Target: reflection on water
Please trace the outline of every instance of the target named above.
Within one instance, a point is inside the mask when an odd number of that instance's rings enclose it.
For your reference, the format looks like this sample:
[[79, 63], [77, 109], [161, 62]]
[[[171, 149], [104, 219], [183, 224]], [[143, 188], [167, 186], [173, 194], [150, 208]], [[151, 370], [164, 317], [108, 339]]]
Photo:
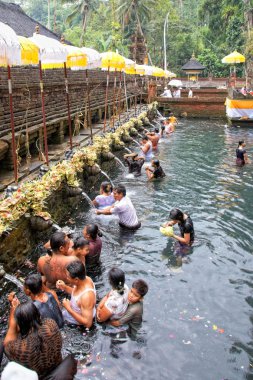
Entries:
[[[253, 379], [253, 295], [253, 271], [252, 242], [253, 220], [252, 195], [253, 187], [252, 164], [241, 169], [235, 166], [235, 149], [239, 140], [246, 139], [249, 156], [253, 150], [253, 129], [230, 129], [217, 122], [195, 121], [185, 120], [168, 139], [163, 139], [159, 147], [159, 154], [166, 177], [160, 182], [148, 182], [144, 173], [137, 180], [123, 175], [120, 168], [110, 175], [115, 183], [121, 182], [125, 184], [142, 223], [142, 228], [134, 233], [127, 234], [119, 229], [116, 218], [98, 218], [85, 201], [71, 217], [76, 223], [76, 233], [80, 235], [84, 224], [97, 222], [103, 232], [103, 247], [100, 271], [91, 274], [95, 280], [99, 299], [109, 290], [107, 273], [114, 264], [125, 270], [128, 286], [137, 278], [142, 278], [148, 282], [150, 289], [144, 301], [144, 324], [136, 339], [132, 341], [124, 332], [106, 333], [99, 324], [90, 331], [64, 328], [64, 352], [75, 352], [80, 359], [77, 379], [125, 379], [216, 380], [227, 379], [232, 380]], [[190, 214], [194, 222], [196, 239], [188, 254], [177, 255], [174, 241], [160, 234], [159, 225], [168, 219], [169, 209], [179, 207]], [[1, 300], [2, 310], [7, 306]], [[8, 289], [4, 288], [1, 293], [6, 294]], [[89, 193], [92, 199], [97, 194]]]

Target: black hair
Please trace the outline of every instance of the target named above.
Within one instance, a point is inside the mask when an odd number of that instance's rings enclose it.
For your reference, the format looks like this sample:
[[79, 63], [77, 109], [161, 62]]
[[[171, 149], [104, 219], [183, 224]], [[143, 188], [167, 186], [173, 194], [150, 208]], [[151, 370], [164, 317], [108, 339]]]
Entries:
[[73, 279], [77, 278], [81, 280], [85, 280], [86, 276], [86, 269], [83, 263], [79, 260], [76, 260], [67, 265], [66, 269], [67, 269], [69, 273], [71, 278]]
[[101, 187], [102, 191], [106, 193], [107, 194], [112, 192], [113, 188], [110, 182], [105, 181], [101, 183]]
[[155, 128], [155, 132], [158, 133], [159, 133], [159, 128]]
[[79, 248], [83, 248], [88, 245], [89, 245], [89, 241], [87, 240], [83, 237], [77, 237], [74, 241], [73, 248], [74, 250]]
[[157, 159], [153, 159], [155, 160], [152, 160], [155, 166], [158, 167], [160, 166], [160, 161]]
[[103, 236], [100, 230], [99, 229], [98, 225], [94, 224], [90, 224], [85, 226], [87, 234], [91, 236], [90, 237], [94, 240], [96, 240], [97, 236], [101, 237]]
[[143, 135], [142, 140], [148, 141], [149, 140], [147, 136], [144, 136]]
[[41, 274], [37, 273], [36, 274], [32, 274], [27, 277], [24, 282], [24, 286], [30, 290], [32, 294], [36, 295], [40, 293], [41, 293], [42, 289], [42, 279]]
[[144, 281], [145, 280], [139, 279], [135, 281], [134, 281], [132, 285], [132, 288], [136, 289], [138, 293], [141, 297], [143, 297], [147, 294], [148, 290], [148, 286], [146, 282]]
[[161, 130], [165, 130], [165, 126], [163, 124], [161, 127]]
[[119, 194], [123, 194], [123, 196], [126, 196], [126, 189], [124, 185], [120, 184], [119, 184], [115, 186], [114, 191], [118, 193]]
[[109, 271], [108, 275], [109, 281], [113, 289], [117, 290], [120, 295], [123, 295], [124, 293], [125, 275], [125, 274], [121, 269], [114, 267]]
[[40, 338], [38, 334], [38, 330], [42, 323], [40, 314], [33, 302], [28, 301], [28, 302], [18, 305], [15, 311], [14, 315], [20, 330], [20, 333], [22, 338], [26, 337], [31, 331], [36, 335], [38, 336], [38, 340], [41, 344], [41, 342]]
[[242, 145], [242, 143], [243, 145], [245, 141], [244, 140], [240, 140], [238, 143], [238, 147]]
[[57, 231], [51, 236], [50, 241], [50, 245], [53, 252], [59, 251], [60, 247], [65, 246], [66, 242], [65, 240], [66, 236], [66, 234], [65, 233], [61, 231]]
[[183, 222], [184, 218], [184, 215], [182, 211], [176, 208], [170, 211], [169, 218], [172, 220], [177, 220], [181, 222]]

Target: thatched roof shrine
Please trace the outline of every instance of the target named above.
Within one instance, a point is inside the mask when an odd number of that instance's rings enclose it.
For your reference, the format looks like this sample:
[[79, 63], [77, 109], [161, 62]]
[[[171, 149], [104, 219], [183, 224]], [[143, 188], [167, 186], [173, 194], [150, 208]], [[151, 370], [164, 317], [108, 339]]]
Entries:
[[55, 33], [49, 30], [44, 26], [33, 19], [26, 14], [19, 5], [12, 3], [7, 3], [0, 0], [0, 21], [8, 25], [19, 35], [26, 37], [31, 37], [35, 31], [36, 25], [39, 25], [40, 30], [40, 34], [42, 34], [48, 37], [60, 40], [60, 37]]
[[196, 60], [194, 53], [193, 54], [191, 58], [181, 69], [187, 73], [188, 71], [193, 72], [197, 72], [199, 73], [205, 69], [205, 68], [201, 63]]

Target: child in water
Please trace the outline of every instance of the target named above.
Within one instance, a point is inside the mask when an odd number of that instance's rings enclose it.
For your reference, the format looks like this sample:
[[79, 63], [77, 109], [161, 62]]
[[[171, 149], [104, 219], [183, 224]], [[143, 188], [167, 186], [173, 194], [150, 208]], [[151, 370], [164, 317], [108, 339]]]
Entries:
[[115, 202], [115, 200], [112, 191], [113, 189], [111, 184], [112, 183], [104, 181], [106, 182], [102, 182], [100, 189], [100, 195], [97, 196], [92, 202], [95, 207], [99, 209], [103, 209], [107, 207], [112, 206]]
[[87, 240], [83, 237], [77, 237], [74, 241], [73, 247], [68, 252], [69, 255], [75, 256], [81, 260], [85, 266], [85, 256], [87, 256], [90, 252], [89, 241]]
[[120, 269], [115, 267], [110, 270], [108, 275], [110, 284], [112, 286], [112, 290], [101, 300], [97, 308], [97, 318], [99, 322], [104, 322], [108, 320], [108, 319], [112, 320], [116, 320], [121, 318], [124, 314], [128, 306], [128, 295], [129, 289], [125, 282], [125, 276], [124, 272]]
[[146, 282], [141, 279], [137, 279], [139, 280], [134, 281], [130, 290], [128, 294], [128, 301], [129, 305], [124, 315], [119, 319], [110, 321], [110, 324], [115, 327], [118, 327], [128, 323], [129, 326], [129, 333], [134, 336], [137, 332], [140, 327], [142, 322], [143, 310], [143, 300], [148, 291], [148, 286]]

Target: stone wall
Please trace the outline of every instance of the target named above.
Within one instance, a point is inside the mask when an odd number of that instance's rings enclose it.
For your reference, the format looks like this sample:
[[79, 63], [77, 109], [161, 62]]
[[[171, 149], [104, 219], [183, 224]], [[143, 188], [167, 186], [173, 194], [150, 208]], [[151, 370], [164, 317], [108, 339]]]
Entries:
[[177, 116], [183, 116], [186, 112], [187, 117], [198, 118], [226, 118], [225, 107], [225, 99], [222, 97], [215, 97], [191, 98], [163, 98], [159, 97], [155, 100], [157, 100], [159, 104], [159, 108], [163, 109], [166, 115], [169, 111], [173, 112]]
[[[36, 143], [39, 137], [43, 142], [41, 100], [38, 67], [14, 67], [12, 70], [12, 82], [14, 110], [16, 141], [19, 146], [19, 154], [21, 157], [26, 155], [26, 143], [28, 142], [31, 152], [39, 153], [36, 149]], [[68, 135], [67, 109], [64, 74], [62, 69], [46, 70], [43, 74], [47, 129], [49, 142], [59, 144], [63, 142], [64, 136]], [[0, 67], [0, 170], [5, 169], [12, 170], [13, 166], [12, 162], [10, 118], [8, 86], [6, 69]], [[85, 76], [85, 71], [76, 71], [68, 70], [71, 116], [73, 124], [75, 115], [81, 115], [82, 122], [87, 111], [87, 90]], [[93, 122], [103, 119], [106, 83], [106, 72], [98, 70], [88, 70], [90, 86], [90, 96], [92, 115]], [[133, 100], [134, 92], [134, 76], [126, 76], [128, 98]], [[111, 107], [113, 99], [114, 72], [110, 72], [109, 91], [109, 102], [108, 113], [110, 117]], [[122, 106], [125, 101], [125, 96], [124, 89], [122, 86], [121, 96]], [[138, 77], [137, 85], [138, 93], [140, 93], [141, 81]], [[117, 87], [116, 96], [118, 100], [119, 92], [119, 87]], [[117, 73], [117, 83], [119, 84], [119, 73]]]

